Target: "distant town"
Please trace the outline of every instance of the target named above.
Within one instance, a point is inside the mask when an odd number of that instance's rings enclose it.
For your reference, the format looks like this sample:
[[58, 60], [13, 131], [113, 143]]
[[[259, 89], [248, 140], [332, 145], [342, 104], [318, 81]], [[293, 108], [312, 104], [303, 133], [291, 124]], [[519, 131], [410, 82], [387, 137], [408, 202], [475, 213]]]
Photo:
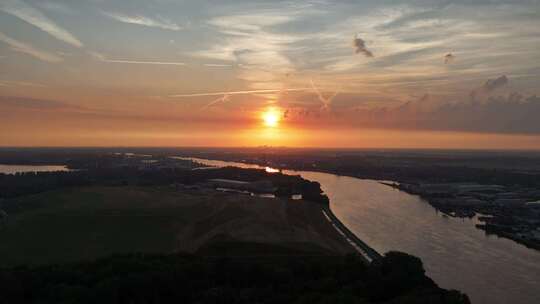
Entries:
[[485, 185], [472, 183], [447, 183], [435, 184], [384, 183], [396, 188], [409, 193], [418, 195], [427, 200], [433, 207], [447, 215], [457, 217], [473, 217], [477, 215], [480, 223], [475, 226], [489, 234], [493, 234], [511, 239], [523, 244], [528, 247], [540, 250], [540, 189], [518, 186]]

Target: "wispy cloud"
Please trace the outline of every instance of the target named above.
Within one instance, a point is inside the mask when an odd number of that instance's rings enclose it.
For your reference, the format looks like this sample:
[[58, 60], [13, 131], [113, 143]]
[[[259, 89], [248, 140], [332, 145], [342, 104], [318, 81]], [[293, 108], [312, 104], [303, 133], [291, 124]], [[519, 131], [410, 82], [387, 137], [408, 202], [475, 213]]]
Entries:
[[49, 110], [72, 109], [81, 109], [81, 108], [61, 102], [53, 100], [42, 99], [38, 99], [26, 97], [8, 96], [0, 96], [0, 106], [6, 106], [37, 110]]
[[134, 24], [144, 26], [164, 29], [178, 31], [183, 29], [183, 27], [165, 18], [159, 16], [155, 19], [149, 17], [138, 15], [128, 15], [116, 13], [107, 12], [103, 12], [104, 15], [113, 19], [117, 21], [130, 24]]
[[53, 63], [62, 61], [63, 59], [55, 54], [40, 50], [35, 48], [31, 45], [18, 41], [0, 32], [0, 41], [1, 41], [9, 45], [13, 50], [18, 52], [27, 54], [43, 61], [49, 62], [53, 62]]
[[230, 64], [218, 64], [207, 63], [203, 64], [204, 66], [209, 67], [232, 67], [232, 65]]
[[237, 12], [226, 13], [220, 16], [216, 16], [207, 21], [208, 25], [219, 34], [219, 39], [203, 49], [191, 53], [192, 56], [215, 60], [243, 67], [238, 73], [238, 78], [247, 82], [252, 89], [261, 89], [282, 87], [282, 78], [284, 74], [289, 73], [295, 70], [295, 64], [290, 57], [292, 52], [297, 50], [297, 43], [306, 38], [302, 35], [284, 30], [283, 27], [311, 16], [316, 13], [310, 9], [289, 7], [285, 10], [281, 7], [256, 10], [241, 10]]
[[38, 10], [28, 5], [24, 2], [20, 0], [3, 0], [0, 3], [0, 10], [17, 17], [35, 26], [54, 37], [69, 44], [79, 48], [83, 46], [82, 42], [66, 30], [57, 25]]
[[41, 8], [52, 12], [69, 15], [74, 14], [77, 12], [70, 7], [62, 3], [57, 2], [45, 1], [41, 0], [39, 3], [35, 3]]
[[5, 86], [20, 86], [39, 87], [45, 87], [47, 86], [39, 83], [36, 83], [24, 81], [20, 81], [4, 80], [0, 80], [0, 85]]
[[186, 64], [182, 62], [178, 62], [156, 61], [144, 61], [136, 60], [114, 59], [110, 59], [106, 57], [102, 54], [95, 52], [89, 52], [90, 55], [96, 59], [103, 62], [115, 63], [126, 64], [136, 64], [157, 65], [168, 65], [181, 66], [185, 66]]

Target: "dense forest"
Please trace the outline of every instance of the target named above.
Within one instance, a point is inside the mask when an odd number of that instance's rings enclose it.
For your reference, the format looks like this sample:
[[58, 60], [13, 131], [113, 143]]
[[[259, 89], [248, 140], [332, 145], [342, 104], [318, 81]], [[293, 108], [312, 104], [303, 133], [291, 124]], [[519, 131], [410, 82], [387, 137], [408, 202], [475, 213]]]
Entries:
[[115, 256], [95, 261], [75, 264], [4, 269], [0, 273], [0, 285], [2, 289], [0, 303], [281, 303], [469, 303], [468, 297], [456, 291], [441, 290], [425, 275], [421, 261], [417, 258], [403, 253], [389, 252], [380, 260], [367, 266], [358, 256], [318, 257], [209, 257], [178, 254], [172, 255], [149, 255], [135, 254], [124, 256]]

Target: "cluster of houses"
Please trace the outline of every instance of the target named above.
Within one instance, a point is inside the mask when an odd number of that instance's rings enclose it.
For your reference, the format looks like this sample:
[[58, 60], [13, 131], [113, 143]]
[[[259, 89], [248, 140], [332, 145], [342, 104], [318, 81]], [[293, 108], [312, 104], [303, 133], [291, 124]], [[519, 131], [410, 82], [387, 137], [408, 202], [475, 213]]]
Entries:
[[534, 207], [540, 205], [539, 201], [540, 197], [540, 190], [531, 188], [518, 187], [509, 189], [508, 187], [497, 185], [486, 185], [471, 183], [442, 183], [438, 184], [400, 184], [399, 188], [409, 193], [417, 194], [439, 203], [444, 203], [445, 205], [466, 206], [487, 206], [489, 205], [503, 207]]
[[[203, 183], [192, 185], [176, 184], [175, 186], [178, 191], [187, 190], [212, 189], [224, 192], [240, 193], [255, 196], [269, 198], [276, 198], [275, 194], [278, 189], [270, 180], [261, 180], [252, 182], [228, 179], [208, 179]], [[299, 200], [303, 199], [302, 194], [293, 194], [289, 197], [293, 200]]]
[[426, 199], [437, 209], [447, 214], [462, 217], [471, 217], [477, 214], [486, 215], [481, 218], [486, 222], [477, 226], [480, 228], [500, 234], [522, 242], [534, 247], [540, 247], [540, 190], [531, 188], [516, 186], [509, 187], [498, 185], [486, 185], [470, 183], [411, 184], [401, 184], [391, 185], [407, 192], [418, 195]]

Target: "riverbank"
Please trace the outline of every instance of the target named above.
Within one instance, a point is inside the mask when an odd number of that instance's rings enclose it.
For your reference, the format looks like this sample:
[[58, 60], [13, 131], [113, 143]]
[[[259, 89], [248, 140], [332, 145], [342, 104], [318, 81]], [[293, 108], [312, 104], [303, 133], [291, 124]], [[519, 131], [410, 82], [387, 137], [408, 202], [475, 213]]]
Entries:
[[[319, 170], [305, 171], [288, 170], [282, 165], [282, 173], [301, 176], [305, 179], [318, 182], [328, 197], [333, 213], [353, 232], [380, 252], [395, 250], [409, 253], [421, 258], [426, 268], [426, 274], [443, 287], [461, 290], [470, 295], [473, 303], [492, 303], [502, 304], [510, 302], [522, 304], [532, 303], [538, 296], [537, 286], [540, 282], [540, 256], [537, 251], [531, 250], [508, 239], [486, 236], [483, 231], [475, 228], [475, 221], [442, 216], [433, 207], [416, 195], [410, 195], [382, 184], [378, 181], [325, 173]], [[234, 166], [254, 168], [261, 168], [257, 165], [218, 160], [209, 162], [217, 166]]]
[[[335, 216], [330, 207], [328, 197], [324, 194], [320, 188], [320, 184], [311, 182], [309, 192], [304, 192], [304, 198], [308, 200], [313, 199], [312, 202], [317, 204], [322, 208], [322, 212], [328, 221], [340, 235], [344, 239], [353, 247], [355, 251], [361, 255], [368, 263], [381, 257], [379, 253], [359, 238], [352, 232]], [[185, 160], [190, 160], [203, 165], [218, 167], [226, 167], [230, 164], [221, 164], [215, 161], [205, 159], [193, 158], [181, 158]], [[264, 169], [268, 170], [268, 168], [259, 168], [258, 165], [254, 165], [244, 164], [248, 167], [244, 167], [244, 169]], [[305, 193], [309, 193], [309, 197], [305, 197]], [[242, 163], [237, 164], [242, 166]]]
[[[486, 234], [508, 239], [532, 249], [540, 250], [540, 187], [537, 181], [540, 181], [540, 173], [515, 171], [508, 168], [497, 170], [487, 170], [482, 167], [474, 167], [474, 163], [465, 163], [472, 167], [448, 165], [435, 157], [413, 156], [390, 158], [374, 157], [373, 161], [367, 161], [361, 157], [344, 156], [342, 161], [338, 157], [322, 156], [288, 157], [287, 155], [267, 154], [262, 157], [258, 154], [229, 153], [224, 155], [215, 153], [205, 156], [224, 161], [240, 162], [282, 170], [317, 172], [353, 177], [361, 179], [388, 180], [393, 182], [384, 184], [408, 193], [421, 196], [436, 210], [450, 217], [471, 218], [477, 215], [488, 215], [481, 218], [482, 223], [476, 224], [477, 229], [483, 230]], [[425, 163], [434, 163], [431, 167]]]
[[13, 210], [8, 226], [0, 230], [0, 285], [7, 288], [2, 297], [12, 303], [62, 303], [66, 302], [91, 303], [107, 301], [136, 302], [237, 303], [240, 299], [242, 303], [403, 303], [470, 304], [468, 296], [458, 291], [442, 289], [426, 276], [422, 263], [418, 258], [399, 252], [391, 252], [382, 257], [377, 255], [377, 263], [367, 263], [363, 255], [357, 255], [347, 239], [355, 238], [324, 204], [302, 200], [269, 198], [227, 193], [201, 187], [185, 187], [180, 190], [173, 186], [148, 187], [118, 186], [114, 187], [88, 187], [63, 189], [17, 198], [18, 210]]
[[[444, 217], [423, 200], [418, 197], [381, 185], [377, 181], [316, 172], [298, 171], [290, 171], [283, 169], [284, 174], [301, 175], [304, 179], [318, 182], [331, 201], [330, 205], [333, 212], [350, 230], [375, 249], [382, 253], [395, 250], [412, 254], [421, 258], [427, 275], [444, 288], [461, 290], [470, 295], [473, 303], [487, 303], [502, 304], [511, 302], [517, 304], [534, 303], [538, 296], [537, 286], [540, 282], [540, 256], [537, 251], [532, 250], [506, 239], [486, 236], [482, 231], [474, 228], [475, 220]], [[138, 184], [171, 179], [183, 182], [193, 181], [193, 172], [188, 173], [192, 178], [186, 179], [174, 169], [161, 169], [154, 171], [141, 171], [144, 175], [125, 167], [116, 171], [110, 171], [109, 165], [123, 164], [123, 159], [116, 155], [109, 162], [109, 157], [99, 153], [99, 157], [88, 158], [88, 162], [118, 177], [114, 179], [102, 174], [98, 180], [102, 183], [119, 185], [124, 184]], [[37, 183], [26, 179], [21, 186], [28, 187]], [[35, 177], [53, 182], [52, 176], [39, 175]], [[236, 260], [244, 262], [250, 258], [240, 257]], [[165, 151], [166, 157], [177, 154]], [[258, 166], [240, 164], [244, 167], [260, 167]], [[80, 172], [93, 177], [92, 172]], [[305, 260], [305, 254], [295, 261]], [[326, 220], [319, 209], [319, 216]], [[223, 165], [236, 166], [232, 162]], [[231, 154], [224, 154], [219, 157], [227, 157]], [[164, 179], [159, 176], [169, 177]]]
[[527, 202], [539, 198], [540, 191], [515, 186], [511, 188], [498, 185], [491, 185], [452, 183], [439, 184], [405, 183], [394, 183], [382, 182], [380, 183], [407, 193], [420, 196], [434, 208], [447, 216], [459, 218], [470, 218], [479, 215], [478, 220], [482, 223], [476, 224], [476, 228], [483, 230], [487, 234], [510, 239], [531, 249], [540, 250], [540, 202]]
[[332, 211], [329, 206], [323, 206], [323, 211], [322, 211], [325, 216], [334, 226], [339, 232], [356, 250], [368, 263], [370, 263], [375, 260], [382, 258], [382, 255], [372, 248], [359, 238], [352, 232], [336, 217]]

